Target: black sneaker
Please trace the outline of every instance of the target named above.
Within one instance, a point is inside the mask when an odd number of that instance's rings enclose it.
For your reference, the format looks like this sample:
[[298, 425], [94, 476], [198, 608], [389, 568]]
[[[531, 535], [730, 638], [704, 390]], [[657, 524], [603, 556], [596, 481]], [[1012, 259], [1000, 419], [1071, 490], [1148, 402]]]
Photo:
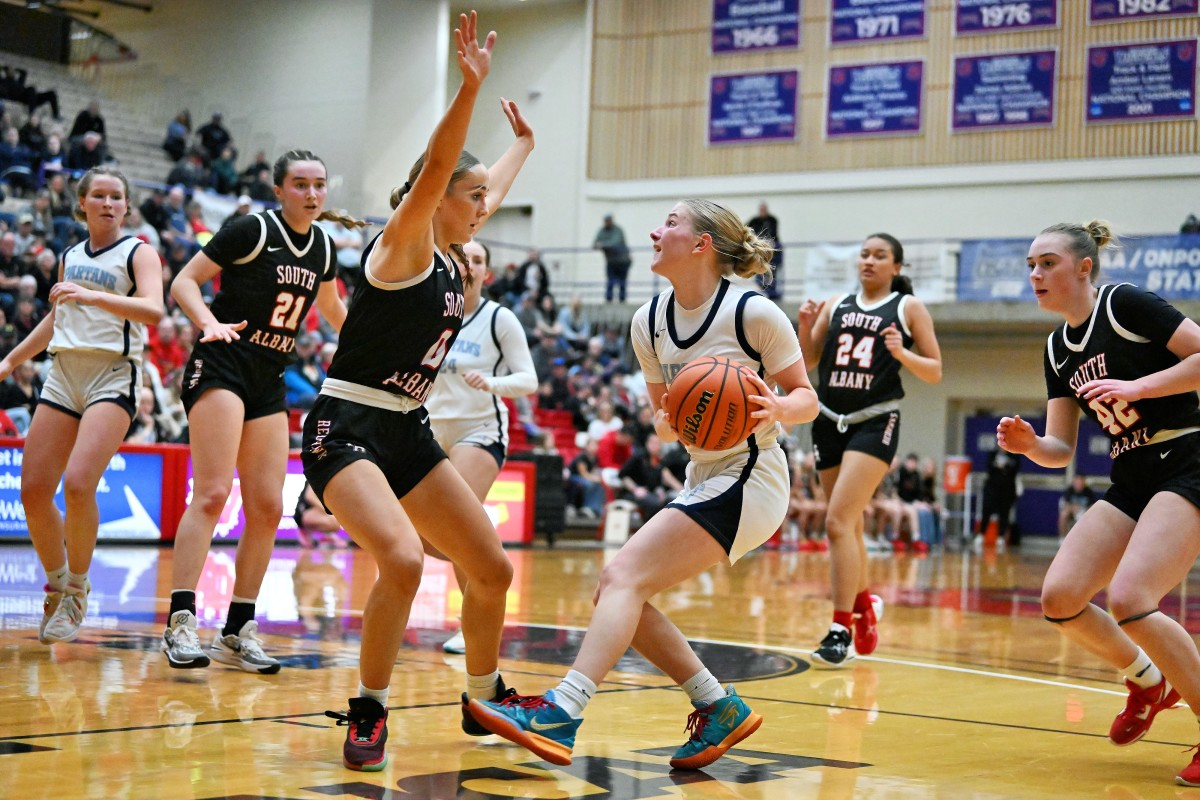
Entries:
[[[465, 691], [462, 695], [462, 730], [467, 734], [473, 736], [485, 736], [492, 735], [492, 732], [480, 724], [467, 710], [470, 699]], [[498, 681], [495, 694], [489, 702], [500, 703], [505, 699], [516, 695], [517, 691], [512, 688], [507, 688], [501, 676]]]
[[830, 629], [818, 648], [811, 653], [811, 662], [814, 667], [825, 669], [834, 669], [843, 667], [857, 656], [850, 631], [840, 627]]
[[349, 710], [346, 714], [330, 711], [325, 712], [326, 716], [336, 719], [338, 726], [347, 725], [348, 729], [343, 751], [343, 763], [346, 768], [358, 771], [381, 771], [386, 767], [387, 759], [385, 748], [388, 733], [386, 725], [388, 710], [372, 698], [356, 697], [349, 699]]

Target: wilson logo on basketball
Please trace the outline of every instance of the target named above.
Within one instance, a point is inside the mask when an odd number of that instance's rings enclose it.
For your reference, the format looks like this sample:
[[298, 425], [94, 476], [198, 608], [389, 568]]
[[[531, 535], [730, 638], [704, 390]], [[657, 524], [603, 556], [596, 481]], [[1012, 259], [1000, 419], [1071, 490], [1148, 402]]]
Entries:
[[693, 360], [677, 371], [668, 388], [665, 409], [675, 431], [686, 446], [713, 451], [729, 450], [739, 445], [747, 439], [755, 421], [750, 416], [749, 397], [759, 394], [753, 382], [753, 372], [745, 366], [725, 357], [703, 356]]
[[679, 434], [690, 444], [695, 444], [700, 425], [703, 420], [705, 412], [713, 396], [712, 392], [703, 391], [696, 403], [694, 412], [685, 418], [682, 430]]

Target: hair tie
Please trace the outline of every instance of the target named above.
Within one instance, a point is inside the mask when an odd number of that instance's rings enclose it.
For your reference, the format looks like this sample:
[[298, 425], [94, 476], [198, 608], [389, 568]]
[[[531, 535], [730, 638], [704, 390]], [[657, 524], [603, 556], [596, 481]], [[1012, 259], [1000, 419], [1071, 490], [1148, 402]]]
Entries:
[[411, 183], [406, 180], [403, 186], [403, 192], [406, 193], [410, 191], [412, 187]]

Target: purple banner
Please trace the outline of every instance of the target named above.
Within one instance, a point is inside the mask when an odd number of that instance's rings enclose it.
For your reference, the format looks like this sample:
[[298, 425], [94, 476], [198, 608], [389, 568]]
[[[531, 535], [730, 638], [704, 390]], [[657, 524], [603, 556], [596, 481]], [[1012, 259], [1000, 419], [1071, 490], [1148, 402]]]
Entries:
[[773, 49], [794, 48], [799, 47], [800, 23], [800, 0], [713, 0], [712, 53], [718, 53]]
[[1006, 2], [1002, 0], [956, 0], [956, 34], [1008, 32], [1018, 30], [1058, 27], [1059, 22], [1059, 0], [1021, 0], [1017, 2]]
[[1150, 18], [1195, 15], [1200, 9], [1200, 0], [1089, 0], [1089, 22], [1110, 22], [1129, 21]]
[[794, 140], [797, 127], [797, 90], [799, 79], [798, 69], [773, 72], [715, 75], [711, 77], [708, 131], [708, 144], [746, 143]]
[[921, 110], [923, 87], [923, 60], [900, 62], [834, 66], [830, 68], [828, 86], [828, 104], [826, 116], [826, 137], [831, 138], [884, 134], [915, 134], [921, 131]]
[[831, 42], [835, 44], [860, 43], [881, 40], [925, 37], [926, 0], [830, 0], [831, 4]]
[[1056, 51], [1033, 52], [959, 57], [955, 59], [954, 86], [954, 103], [951, 127], [954, 132], [996, 128], [1009, 128], [1053, 125], [1056, 65]]
[[1110, 46], [1095, 46], [1088, 49], [1087, 97], [1087, 122], [1094, 122], [1181, 118], [1193, 118], [1195, 114], [1196, 84], [1196, 39], [1179, 41]]

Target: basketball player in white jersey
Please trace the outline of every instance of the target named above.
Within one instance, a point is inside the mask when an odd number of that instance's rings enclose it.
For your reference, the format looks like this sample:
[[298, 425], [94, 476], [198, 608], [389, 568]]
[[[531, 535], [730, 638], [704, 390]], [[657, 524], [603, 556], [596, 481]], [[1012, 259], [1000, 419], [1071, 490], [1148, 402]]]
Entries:
[[[464, 290], [464, 320], [463, 325], [439, 373], [427, 403], [434, 437], [481, 502], [485, 500], [506, 459], [508, 446], [509, 411], [502, 399], [524, 397], [536, 391], [538, 382], [524, 329], [511, 310], [481, 296], [489, 260], [487, 248], [476, 240], [463, 245], [468, 261], [466, 271], [471, 277]], [[465, 644], [461, 629], [443, 644], [443, 649], [450, 653], [465, 653]], [[456, 565], [455, 576], [462, 587], [464, 576]], [[489, 187], [489, 208], [494, 193]]]
[[[54, 359], [27, 435], [21, 471], [21, 497], [32, 542], [48, 578], [38, 639], [44, 643], [74, 641], [86, 612], [90, 585], [88, 575], [100, 523], [95, 493], [103, 473], [129, 429], [141, 387], [145, 325], [156, 325], [164, 313], [161, 265], [155, 252], [136, 238], [121, 235], [120, 228], [129, 207], [129, 185], [123, 174], [106, 166], [89, 170], [79, 182], [77, 217], [86, 223], [89, 238], [66, 251], [60, 261], [59, 281], [50, 289], [51, 310], [37, 326], [0, 364], [0, 381], [9, 376], [15, 367], [46, 349]], [[66, 511], [62, 516], [53, 501], [61, 479]]]
[[[755, 427], [747, 441], [718, 453], [688, 447], [692, 461], [682, 494], [646, 523], [605, 569], [594, 597], [596, 609], [573, 667], [558, 687], [538, 697], [509, 697], [497, 702], [469, 701], [468, 710], [484, 727], [519, 744], [555, 764], [568, 765], [584, 709], [599, 684], [631, 645], [684, 689], [695, 709], [688, 722], [690, 736], [669, 761], [677, 769], [702, 769], [757, 729], [763, 720], [740, 699], [732, 686], [723, 687], [699, 660], [678, 628], [648, 601], [656, 595], [726, 560], [733, 563], [768, 539], [785, 520], [790, 487], [786, 457], [777, 442], [780, 425], [812, 421], [819, 409], [790, 320], [768, 299], [729, 283], [730, 273], [745, 278], [768, 273], [773, 247], [756, 236], [735, 214], [712, 202], [692, 199], [677, 203], [662, 226], [651, 233], [654, 251], [652, 270], [670, 281], [673, 286], [636, 311], [630, 332], [655, 413], [655, 432], [666, 441], [678, 440], [663, 405], [667, 384], [690, 361], [701, 356], [725, 356], [752, 369], [759, 394], [751, 397]], [[766, 384], [766, 377], [782, 389], [781, 397]]]

